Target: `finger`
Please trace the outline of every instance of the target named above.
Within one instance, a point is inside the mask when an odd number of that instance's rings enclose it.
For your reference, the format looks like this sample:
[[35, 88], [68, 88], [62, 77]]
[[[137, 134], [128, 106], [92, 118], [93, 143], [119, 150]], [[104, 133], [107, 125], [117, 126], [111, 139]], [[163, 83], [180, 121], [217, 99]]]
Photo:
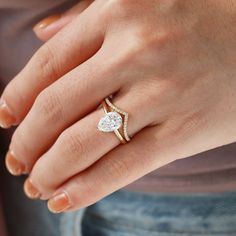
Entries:
[[147, 174], [175, 160], [188, 157], [215, 147], [219, 144], [215, 134], [215, 129], [205, 129], [210, 125], [205, 119], [189, 117], [189, 114], [181, 114], [168, 119], [159, 125], [145, 128], [134, 136], [130, 143], [126, 145], [120, 145], [104, 156], [87, 169], [71, 178], [61, 186], [57, 190], [52, 198], [48, 202], [49, 209], [53, 212], [58, 213], [58, 212], [76, 210], [86, 207], [96, 202], [115, 191], [124, 187]]
[[[58, 189], [53, 197], [49, 200], [48, 205], [49, 208], [52, 212], [57, 213], [64, 211], [76, 210], [91, 205], [109, 194], [123, 187], [139, 178], [152, 170], [153, 170], [153, 162], [157, 168], [166, 164], [171, 161], [161, 152], [159, 156], [159, 149], [158, 153], [158, 157], [150, 154], [152, 153], [157, 153], [157, 151], [152, 149], [159, 148], [164, 141], [156, 137], [156, 133], [159, 129], [159, 127], [154, 127], [150, 128], [147, 128], [137, 135], [129, 144], [120, 146], [109, 153], [88, 169], [80, 173], [72, 178]], [[137, 161], [137, 156], [141, 157]]]
[[[195, 122], [183, 119], [167, 120], [167, 121], [158, 126], [150, 127], [144, 129], [135, 136], [131, 142], [126, 145], [119, 146], [100, 159], [93, 165], [89, 168], [75, 176], [61, 186], [55, 193], [48, 203], [49, 208], [52, 212], [59, 213], [57, 212], [76, 210], [86, 207], [96, 202], [115, 191], [133, 182], [143, 176], [177, 159], [183, 158], [197, 154], [199, 150], [204, 151], [206, 150], [205, 142], [201, 140], [204, 136], [198, 134], [202, 132], [202, 125]], [[208, 141], [209, 134], [207, 130], [205, 134]], [[195, 149], [196, 143], [198, 143], [198, 147]]]
[[74, 19], [90, 5], [93, 1], [94, 0], [85, 0], [81, 1], [69, 10], [64, 13], [50, 16], [44, 19], [34, 26], [33, 30], [38, 38], [43, 41], [47, 41], [51, 38], [64, 27], [70, 22]]
[[[115, 93], [122, 87], [126, 87], [127, 81], [131, 84], [131, 80], [127, 80], [128, 74], [120, 61], [120, 56], [110, 56], [110, 50], [105, 50], [103, 45], [101, 49], [94, 56], [78, 67], [68, 73], [59, 80], [55, 82], [43, 91], [37, 98], [32, 108], [24, 120], [17, 129], [13, 135], [10, 147], [10, 151], [7, 156], [6, 161], [7, 166], [10, 172], [16, 175], [26, 172], [30, 172], [37, 159], [51, 147], [61, 133], [67, 128], [97, 107], [102, 100], [109, 95]], [[140, 110], [147, 109], [147, 103], [149, 108], [152, 103], [152, 111], [156, 111], [155, 107], [156, 105], [155, 100], [151, 98], [158, 93], [158, 89], [148, 89], [149, 97], [141, 95], [147, 93], [143, 91], [139, 94], [133, 96], [136, 97], [142, 96]], [[149, 87], [138, 84], [133, 91], [138, 91]], [[159, 101], [164, 100], [161, 95]], [[124, 91], [129, 91], [129, 88], [125, 88]], [[123, 77], [119, 71], [123, 71]], [[17, 161], [21, 163], [16, 165]], [[103, 66], [103, 62], [107, 63]], [[47, 126], [47, 129], [42, 128]]]
[[[34, 166], [30, 176], [30, 183], [33, 184], [40, 194], [42, 199], [48, 198], [56, 189], [57, 187], [76, 174], [84, 170], [94, 163], [100, 158], [115, 147], [120, 144], [118, 138], [112, 133], [104, 133], [97, 130], [97, 126], [99, 119], [105, 114], [100, 108], [73, 125], [62, 133], [50, 150], [39, 159]], [[150, 116], [146, 116], [142, 113], [137, 112], [142, 108], [145, 113], [142, 102], [135, 100], [136, 95], [131, 93], [127, 95], [115, 98], [115, 103], [129, 112], [129, 133], [133, 135], [147, 125], [153, 122], [154, 117]], [[26, 183], [26, 193], [28, 188]], [[30, 192], [28, 195], [31, 196]]]
[[31, 107], [38, 94], [45, 88], [72, 69], [85, 61], [97, 52], [101, 46], [103, 39], [105, 24], [103, 17], [99, 13], [98, 8], [101, 3], [99, 0], [98, 3], [94, 3], [81, 14], [75, 20], [59, 33], [54, 38], [50, 40], [39, 49], [26, 66], [8, 85], [4, 91], [2, 96], [2, 100], [0, 110], [0, 124], [5, 124], [4, 127], [9, 127], [13, 123], [8, 123], [10, 119], [6, 117], [7, 111], [11, 111], [10, 116], [14, 116], [16, 124], [23, 119]]
[[6, 163], [9, 171], [13, 174], [18, 175], [27, 172], [29, 173], [36, 160], [53, 145], [60, 133], [65, 129], [80, 119], [98, 106], [101, 100], [105, 97], [119, 90], [121, 85], [119, 79], [115, 84], [111, 78], [111, 70], [107, 67], [100, 67], [100, 62], [104, 60], [104, 57], [101, 51], [78, 67], [71, 71], [63, 77], [45, 89], [37, 98], [32, 108], [18, 128], [14, 132], [6, 159]]

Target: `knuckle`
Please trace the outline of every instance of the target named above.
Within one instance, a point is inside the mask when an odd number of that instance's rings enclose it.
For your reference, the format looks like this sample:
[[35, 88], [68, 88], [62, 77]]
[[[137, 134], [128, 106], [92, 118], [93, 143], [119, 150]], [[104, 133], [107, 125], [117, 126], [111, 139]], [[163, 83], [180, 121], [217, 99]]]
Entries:
[[137, 0], [136, 1], [132, 0], [111, 0], [109, 1], [112, 6], [112, 7], [116, 7], [116, 9], [122, 9], [120, 10], [125, 11], [130, 10], [130, 7], [136, 2], [137, 5]]
[[40, 74], [42, 78], [46, 75], [48, 76], [50, 73], [50, 76], [55, 78], [56, 77], [58, 76], [58, 71], [59, 67], [56, 64], [55, 55], [52, 48], [46, 43], [36, 52], [33, 58], [33, 62], [35, 66], [34, 68], [37, 68], [38, 71], [40, 71]]
[[[91, 180], [82, 175], [80, 175], [76, 180], [76, 184], [79, 186], [83, 186], [83, 188], [85, 196], [87, 196], [91, 199], [93, 199], [97, 194], [97, 188], [94, 186], [99, 186], [101, 184], [96, 177], [94, 180], [95, 181], [89, 181]], [[89, 200], [88, 197], [86, 201]]]
[[[77, 193], [73, 194], [73, 201], [75, 204], [76, 206], [76, 203], [79, 203], [79, 207], [86, 207], [94, 203], [100, 199], [99, 195], [101, 194], [103, 185], [96, 178], [91, 181], [91, 179], [86, 177], [82, 174], [73, 179], [74, 183], [73, 183], [80, 191], [80, 195], [76, 194]], [[100, 188], [97, 188], [97, 186], [100, 186]]]
[[38, 114], [47, 122], [54, 123], [63, 120], [63, 107], [61, 103], [61, 100], [57, 93], [54, 92], [49, 89], [47, 89], [45, 90], [39, 94], [35, 101], [33, 108], [35, 109], [37, 114]]
[[120, 159], [109, 159], [108, 157], [104, 163], [104, 167], [105, 171], [104, 172], [106, 176], [104, 177], [107, 178], [113, 177], [115, 176], [117, 178], [121, 178], [128, 177], [129, 173], [130, 173], [130, 169], [126, 162]]
[[[123, 20], [130, 17], [131, 14], [134, 10], [134, 0], [109, 0], [107, 3], [107, 11], [108, 15], [115, 19]], [[137, 6], [137, 2], [136, 0], [136, 4]], [[115, 12], [114, 10], [115, 8]]]
[[160, 51], [169, 46], [172, 37], [173, 37], [172, 33], [166, 32], [161, 33], [163, 34], [156, 35], [150, 32], [150, 29], [148, 29], [144, 27], [143, 27], [137, 31], [135, 37], [136, 37], [137, 45], [137, 51], [138, 53], [142, 52], [151, 53], [152, 56], [154, 52], [155, 53], [160, 53]]
[[60, 137], [59, 138], [59, 144], [62, 155], [68, 156], [67, 157], [67, 162], [69, 162], [73, 164], [78, 163], [78, 161], [87, 156], [88, 151], [86, 145], [85, 138], [84, 140], [83, 134], [75, 134], [69, 130], [65, 131], [67, 132], [62, 133]]

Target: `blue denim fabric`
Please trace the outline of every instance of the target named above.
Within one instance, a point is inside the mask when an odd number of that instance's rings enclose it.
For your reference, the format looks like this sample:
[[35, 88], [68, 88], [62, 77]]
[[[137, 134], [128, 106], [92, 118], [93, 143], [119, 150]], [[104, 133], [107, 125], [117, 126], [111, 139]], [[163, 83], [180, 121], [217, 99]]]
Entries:
[[179, 195], [165, 194], [147, 194], [121, 191], [120, 190], [94, 205], [82, 211], [66, 214], [62, 217], [61, 228], [61, 236], [181, 236], [236, 236], [236, 193], [212, 194]]

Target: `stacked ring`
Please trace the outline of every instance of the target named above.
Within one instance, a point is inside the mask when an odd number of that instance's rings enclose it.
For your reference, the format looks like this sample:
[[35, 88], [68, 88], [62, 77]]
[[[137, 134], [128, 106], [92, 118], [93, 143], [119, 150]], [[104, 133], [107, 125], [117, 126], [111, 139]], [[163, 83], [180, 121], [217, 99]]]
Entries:
[[119, 139], [121, 143], [125, 144], [130, 141], [130, 138], [128, 134], [128, 126], [127, 128], [128, 122], [128, 113], [123, 111], [114, 105], [111, 101], [111, 97], [108, 97], [103, 100], [101, 104], [105, 113], [105, 114], [100, 120], [97, 127], [99, 131], [106, 132], [114, 132]]

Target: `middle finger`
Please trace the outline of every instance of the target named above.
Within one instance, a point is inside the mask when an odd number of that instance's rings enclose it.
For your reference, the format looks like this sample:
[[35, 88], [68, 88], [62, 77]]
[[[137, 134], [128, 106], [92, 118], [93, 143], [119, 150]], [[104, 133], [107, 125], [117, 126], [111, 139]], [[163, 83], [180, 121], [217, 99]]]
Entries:
[[[48, 150], [62, 131], [85, 115], [98, 105], [98, 101], [100, 101], [105, 97], [117, 91], [120, 86], [120, 80], [111, 80], [110, 70], [109, 66], [103, 67], [99, 66], [103, 58], [103, 56], [100, 50], [95, 56], [91, 58], [85, 63], [70, 72], [43, 91], [37, 98], [32, 108], [26, 117], [16, 130], [13, 135], [6, 161], [7, 166], [11, 173], [17, 175], [22, 174], [22, 172], [29, 172], [37, 159], [45, 152]], [[21, 168], [19, 172], [19, 164]]]

